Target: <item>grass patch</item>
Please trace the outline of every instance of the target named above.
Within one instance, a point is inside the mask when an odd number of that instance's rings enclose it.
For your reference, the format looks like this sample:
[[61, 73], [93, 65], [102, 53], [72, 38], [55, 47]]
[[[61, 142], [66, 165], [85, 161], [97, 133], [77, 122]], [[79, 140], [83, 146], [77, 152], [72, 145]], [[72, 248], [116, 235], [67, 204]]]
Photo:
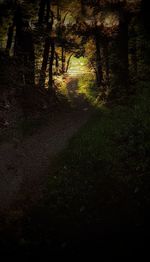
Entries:
[[79, 94], [83, 94], [91, 104], [95, 105], [95, 102], [98, 94], [98, 90], [96, 89], [95, 78], [92, 74], [86, 74], [79, 77], [78, 86], [78, 90]]

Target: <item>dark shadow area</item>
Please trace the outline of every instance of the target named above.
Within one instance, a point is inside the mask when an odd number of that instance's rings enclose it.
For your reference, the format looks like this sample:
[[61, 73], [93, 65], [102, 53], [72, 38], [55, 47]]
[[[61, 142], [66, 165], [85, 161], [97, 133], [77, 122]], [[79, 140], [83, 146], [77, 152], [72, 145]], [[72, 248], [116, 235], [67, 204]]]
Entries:
[[[62, 261], [66, 260], [76, 261], [80, 259], [87, 260], [95, 260], [119, 258], [126, 259], [132, 258], [133, 259], [137, 258], [146, 259], [149, 254], [149, 243], [150, 245], [149, 237], [150, 229], [148, 224], [140, 227], [136, 227], [130, 224], [125, 226], [121, 225], [120, 226], [104, 225], [89, 225], [88, 227], [82, 224], [82, 228], [78, 231], [72, 228], [63, 227], [62, 223], [60, 226], [60, 230], [54, 233], [56, 235], [49, 235], [48, 227], [45, 233], [45, 237], [39, 241], [39, 234], [37, 239], [33, 241], [31, 236], [32, 243], [28, 242], [28, 244], [25, 239], [21, 239], [18, 245], [15, 241], [14, 237], [6, 239], [6, 234], [1, 243], [1, 258], [21, 258], [19, 257], [28, 258], [47, 258], [51, 261], [57, 260]], [[7, 239], [7, 245], [4, 244]], [[41, 231], [37, 233], [41, 234]]]

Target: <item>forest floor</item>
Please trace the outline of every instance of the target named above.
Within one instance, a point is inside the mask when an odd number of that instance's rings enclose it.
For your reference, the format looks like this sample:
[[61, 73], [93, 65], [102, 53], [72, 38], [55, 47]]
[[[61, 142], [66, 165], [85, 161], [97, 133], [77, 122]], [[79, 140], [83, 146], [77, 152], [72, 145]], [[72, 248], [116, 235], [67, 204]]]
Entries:
[[[98, 257], [98, 262], [102, 258], [121, 256], [134, 257], [145, 254], [149, 249], [149, 234], [150, 230], [149, 223], [150, 191], [149, 170], [150, 160], [149, 156], [150, 144], [150, 102], [149, 83], [141, 90], [145, 83], [140, 83], [140, 89], [131, 98], [122, 102], [109, 105], [104, 105], [98, 109], [91, 107], [82, 94], [77, 93], [77, 79], [70, 79], [68, 83], [68, 98], [72, 103], [72, 110], [59, 112], [50, 119], [47, 127], [42, 127], [33, 136], [24, 138], [15, 148], [9, 144], [7, 150], [2, 152], [4, 161], [11, 159], [11, 165], [19, 159], [17, 168], [22, 174], [22, 180], [13, 184], [18, 185], [18, 190], [14, 187], [9, 187], [15, 189], [12, 193], [12, 197], [5, 193], [5, 205], [3, 200], [3, 208], [8, 203], [6, 198], [16, 200], [15, 204], [6, 217], [0, 242], [4, 254], [23, 254], [28, 257], [32, 255], [36, 257], [48, 255], [52, 259], [62, 261], [64, 257], [71, 261], [88, 260], [92, 261]], [[10, 165], [10, 174], [18, 174]], [[14, 152], [21, 157], [13, 156]], [[12, 158], [8, 157], [10, 153]]]
[[0, 174], [0, 210], [3, 211], [8, 210], [17, 198], [23, 199], [27, 198], [30, 204], [41, 197], [43, 189], [48, 177], [44, 177], [49, 172], [50, 166], [50, 159], [55, 157], [67, 144], [68, 141], [87, 120], [90, 116], [92, 111], [91, 107], [82, 94], [78, 94], [77, 85], [77, 79], [72, 79], [68, 80], [67, 93], [72, 107], [67, 109], [62, 109], [50, 115], [46, 121], [46, 125], [42, 125], [35, 133], [29, 136], [22, 137], [22, 136], [12, 138], [10, 141], [2, 143], [0, 146], [0, 167], [1, 165]]

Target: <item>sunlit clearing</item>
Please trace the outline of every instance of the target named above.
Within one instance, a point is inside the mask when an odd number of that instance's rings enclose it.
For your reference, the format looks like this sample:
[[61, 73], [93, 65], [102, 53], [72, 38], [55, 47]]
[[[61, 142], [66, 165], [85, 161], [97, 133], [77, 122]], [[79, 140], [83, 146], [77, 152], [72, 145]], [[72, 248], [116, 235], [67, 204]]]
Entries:
[[77, 57], [72, 57], [70, 63], [69, 67], [68, 72], [69, 75], [74, 76], [80, 75], [87, 74], [91, 73], [91, 71], [88, 65], [88, 59], [84, 57], [76, 58]]

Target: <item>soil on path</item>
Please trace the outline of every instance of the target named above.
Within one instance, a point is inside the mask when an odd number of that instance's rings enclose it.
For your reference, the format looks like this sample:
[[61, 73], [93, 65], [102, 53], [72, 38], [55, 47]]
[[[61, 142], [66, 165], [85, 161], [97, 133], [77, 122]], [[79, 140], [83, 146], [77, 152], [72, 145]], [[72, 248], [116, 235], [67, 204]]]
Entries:
[[26, 199], [29, 204], [41, 198], [50, 173], [50, 162], [67, 144], [69, 140], [88, 119], [90, 117], [92, 110], [90, 105], [88, 104], [83, 95], [79, 95], [77, 92], [77, 79], [71, 79], [68, 83], [68, 96], [72, 103], [73, 108], [69, 110], [63, 110], [54, 114], [49, 117], [47, 125], [38, 130], [35, 134], [20, 141], [15, 141], [4, 143], [0, 146], [0, 211], [4, 212], [12, 207], [14, 202]]

